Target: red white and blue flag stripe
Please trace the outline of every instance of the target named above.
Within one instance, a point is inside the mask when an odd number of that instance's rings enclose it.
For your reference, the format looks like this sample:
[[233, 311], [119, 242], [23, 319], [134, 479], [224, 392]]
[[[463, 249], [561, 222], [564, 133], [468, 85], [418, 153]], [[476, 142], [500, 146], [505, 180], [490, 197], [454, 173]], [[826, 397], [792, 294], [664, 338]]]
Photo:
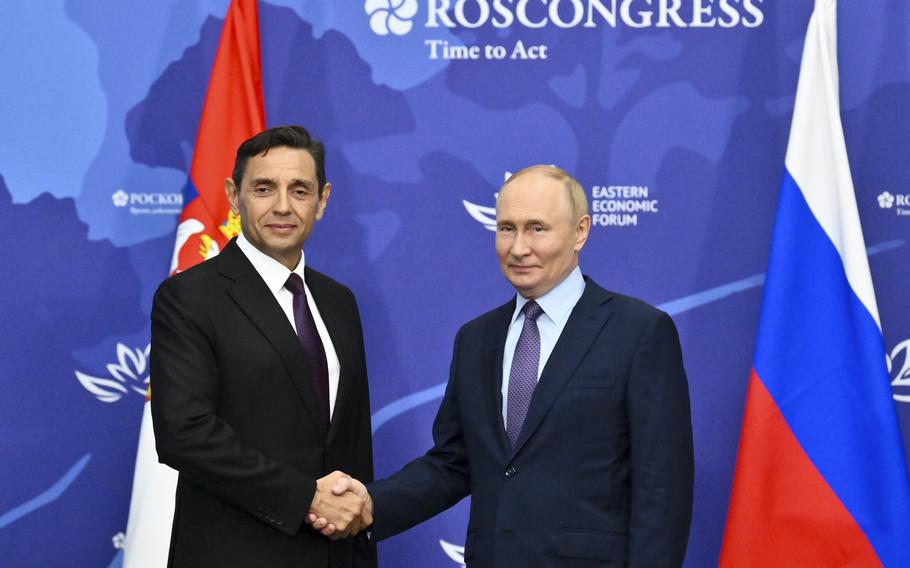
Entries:
[[836, 41], [836, 0], [816, 0], [806, 37], [766, 280], [753, 369], [750, 378], [740, 444], [720, 561], [721, 566], [910, 566], [910, 485], [891, 393], [882, 334], [848, 162], [840, 117]]
[[170, 270], [172, 274], [186, 269], [216, 255], [231, 238], [240, 233], [239, 218], [231, 213], [224, 188], [224, 179], [231, 173], [237, 148], [242, 142], [265, 128], [264, 96], [262, 92], [258, 10], [256, 0], [233, 0], [227, 12], [200, 120], [188, 184], [184, 194], [185, 204], [177, 231], [175, 248]]
[[[185, 204], [177, 230], [175, 247], [170, 268], [171, 274], [184, 270], [217, 254], [232, 236], [239, 234], [239, 219], [231, 213], [224, 189], [224, 179], [230, 175], [237, 147], [245, 140], [265, 128], [264, 100], [262, 92], [259, 29], [257, 0], [233, 0], [227, 12], [200, 120], [188, 184], [184, 194]], [[144, 568], [161, 567], [167, 564], [177, 478], [175, 470], [157, 462], [149, 403], [147, 399], [143, 415], [133, 485], [123, 561], [123, 568]]]

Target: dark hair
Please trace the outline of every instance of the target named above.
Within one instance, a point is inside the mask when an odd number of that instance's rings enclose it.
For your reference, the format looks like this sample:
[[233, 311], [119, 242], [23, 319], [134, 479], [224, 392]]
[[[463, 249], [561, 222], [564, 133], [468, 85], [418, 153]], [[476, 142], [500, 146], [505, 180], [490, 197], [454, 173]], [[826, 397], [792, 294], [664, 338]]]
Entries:
[[242, 143], [237, 150], [232, 176], [235, 185], [239, 191], [248, 160], [252, 157], [262, 154], [266, 154], [271, 148], [284, 147], [306, 150], [314, 160], [318, 187], [318, 193], [320, 197], [326, 182], [325, 167], [325, 149], [322, 142], [312, 137], [304, 127], [295, 125], [274, 127], [260, 132]]

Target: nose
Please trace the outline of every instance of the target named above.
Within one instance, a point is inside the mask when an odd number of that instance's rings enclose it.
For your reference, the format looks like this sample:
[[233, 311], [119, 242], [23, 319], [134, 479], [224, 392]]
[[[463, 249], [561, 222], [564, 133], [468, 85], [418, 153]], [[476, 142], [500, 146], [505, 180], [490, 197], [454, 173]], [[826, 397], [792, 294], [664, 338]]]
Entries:
[[510, 248], [510, 253], [513, 257], [520, 258], [530, 254], [530, 248], [528, 242], [528, 238], [523, 231], [520, 230], [515, 232], [515, 235]]
[[290, 198], [287, 189], [281, 189], [276, 192], [277, 196], [273, 208], [274, 212], [280, 214], [286, 214], [290, 212]]

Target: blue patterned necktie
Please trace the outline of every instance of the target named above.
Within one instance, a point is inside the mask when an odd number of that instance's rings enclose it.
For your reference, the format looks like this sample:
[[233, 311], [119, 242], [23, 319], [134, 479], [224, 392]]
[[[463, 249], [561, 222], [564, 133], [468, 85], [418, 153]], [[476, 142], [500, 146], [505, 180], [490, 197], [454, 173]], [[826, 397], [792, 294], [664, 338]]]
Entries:
[[522, 309], [525, 317], [523, 327], [516, 345], [512, 361], [509, 378], [507, 406], [507, 433], [512, 449], [516, 446], [537, 382], [541, 348], [539, 330], [536, 320], [544, 312], [535, 301], [529, 301]]
[[298, 274], [292, 273], [284, 286], [293, 294], [293, 308], [295, 324], [299, 341], [305, 350], [323, 423], [327, 428], [330, 421], [329, 404], [329, 388], [327, 360], [324, 348], [307, 301], [303, 279]]

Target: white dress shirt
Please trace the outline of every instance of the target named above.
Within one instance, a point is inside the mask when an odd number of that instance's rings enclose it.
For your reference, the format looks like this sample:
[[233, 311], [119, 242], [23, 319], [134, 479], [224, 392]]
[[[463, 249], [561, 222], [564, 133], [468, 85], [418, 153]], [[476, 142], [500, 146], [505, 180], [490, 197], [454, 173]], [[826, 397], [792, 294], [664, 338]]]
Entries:
[[274, 296], [283, 311], [296, 334], [296, 327], [293, 310], [293, 294], [284, 285], [292, 272], [298, 274], [304, 282], [306, 298], [320, 338], [323, 344], [327, 360], [329, 391], [329, 406], [330, 420], [333, 413], [338, 388], [340, 373], [340, 363], [326, 327], [304, 277], [305, 258], [302, 250], [299, 264], [291, 271], [278, 261], [259, 250], [241, 233], [237, 239], [237, 244], [256, 270]]
[[[537, 379], [539, 380], [546, 363], [556, 344], [574, 307], [584, 292], [585, 282], [579, 267], [577, 266], [562, 282], [535, 301], [544, 311], [537, 319], [541, 345]], [[507, 413], [509, 378], [515, 349], [524, 324], [525, 317], [522, 309], [529, 300], [518, 294], [516, 298], [516, 304], [506, 338], [503, 360], [502, 395], [502, 408], [503, 424], [507, 426]]]

